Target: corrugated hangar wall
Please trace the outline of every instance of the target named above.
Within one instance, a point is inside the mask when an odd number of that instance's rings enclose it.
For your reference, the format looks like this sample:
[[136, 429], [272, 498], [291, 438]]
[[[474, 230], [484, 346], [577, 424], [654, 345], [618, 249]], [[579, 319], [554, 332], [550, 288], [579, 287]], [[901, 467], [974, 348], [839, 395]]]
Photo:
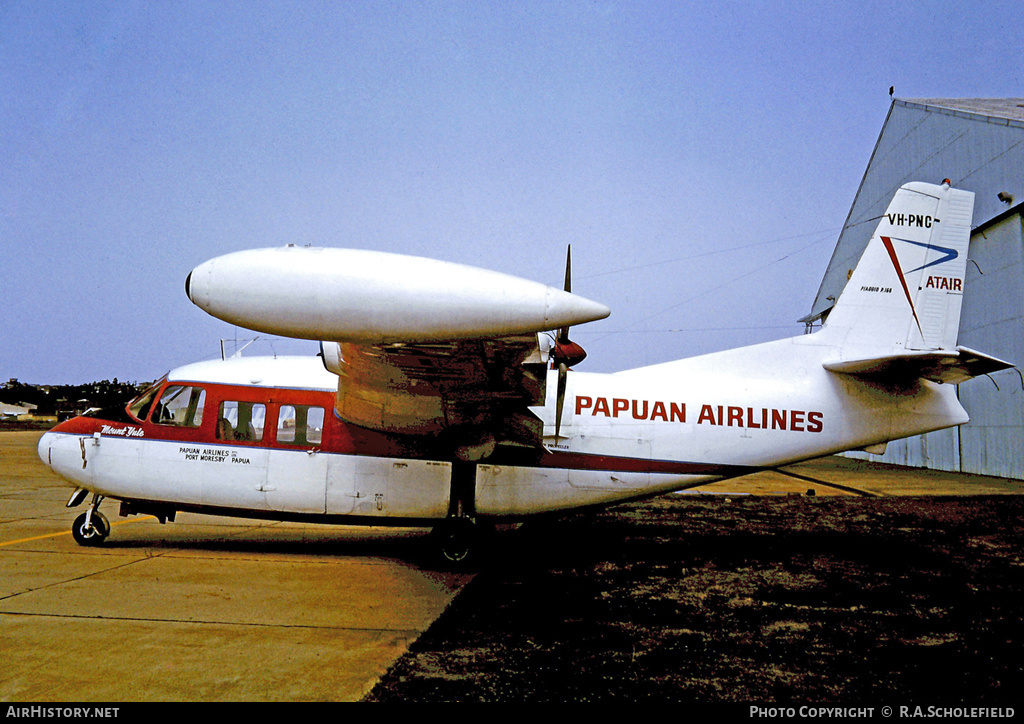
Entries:
[[[898, 99], [893, 102], [809, 316], [818, 319], [833, 305], [896, 189], [911, 180], [938, 183], [948, 177], [953, 186], [975, 192], [974, 225], [967, 268], [959, 344], [1024, 366], [1024, 222], [1024, 99]], [[966, 426], [890, 443], [884, 455], [851, 452], [853, 456], [912, 466], [1024, 479], [1024, 375], [1014, 368], [960, 384], [958, 394], [972, 421]]]

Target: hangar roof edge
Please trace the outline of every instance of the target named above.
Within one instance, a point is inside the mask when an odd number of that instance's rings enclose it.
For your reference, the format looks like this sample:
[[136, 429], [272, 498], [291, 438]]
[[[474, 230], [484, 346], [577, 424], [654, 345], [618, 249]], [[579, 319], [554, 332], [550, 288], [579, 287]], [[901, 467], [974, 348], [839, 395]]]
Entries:
[[1024, 203], [1019, 203], [972, 228], [971, 232], [972, 238], [974, 234], [983, 232], [995, 225], [1015, 215], [1024, 217]]
[[918, 98], [914, 99], [895, 99], [894, 103], [908, 107], [914, 107], [926, 110], [969, 118], [975, 118], [1005, 125], [1024, 127], [1024, 98], [1004, 98], [986, 99], [968, 98], [954, 99], [932, 98]]

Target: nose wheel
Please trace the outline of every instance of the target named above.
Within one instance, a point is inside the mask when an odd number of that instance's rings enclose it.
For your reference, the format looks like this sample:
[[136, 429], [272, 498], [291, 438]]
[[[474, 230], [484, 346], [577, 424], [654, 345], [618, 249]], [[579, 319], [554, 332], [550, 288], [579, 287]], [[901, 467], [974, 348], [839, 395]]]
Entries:
[[96, 495], [90, 508], [76, 518], [72, 526], [72, 534], [76, 542], [82, 546], [100, 546], [110, 534], [110, 525], [108, 519], [97, 509], [104, 496]]

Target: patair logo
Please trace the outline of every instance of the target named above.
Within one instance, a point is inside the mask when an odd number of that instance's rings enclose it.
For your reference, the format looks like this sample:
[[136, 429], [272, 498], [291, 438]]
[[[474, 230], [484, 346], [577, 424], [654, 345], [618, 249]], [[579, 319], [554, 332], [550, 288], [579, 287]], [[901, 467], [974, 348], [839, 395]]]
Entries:
[[[884, 236], [880, 236], [883, 244], [896, 271], [907, 300], [919, 329], [924, 337], [923, 330], [915, 308], [912, 296], [906, 282], [905, 275], [956, 259], [959, 255], [957, 250], [932, 244]], [[927, 263], [905, 272], [903, 271], [892, 241], [897, 241], [921, 247], [939, 252], [942, 256]], [[951, 291], [961, 291], [961, 280], [947, 277], [939, 277], [940, 282], [934, 282], [935, 277], [929, 277], [927, 286], [932, 287], [945, 288]]]

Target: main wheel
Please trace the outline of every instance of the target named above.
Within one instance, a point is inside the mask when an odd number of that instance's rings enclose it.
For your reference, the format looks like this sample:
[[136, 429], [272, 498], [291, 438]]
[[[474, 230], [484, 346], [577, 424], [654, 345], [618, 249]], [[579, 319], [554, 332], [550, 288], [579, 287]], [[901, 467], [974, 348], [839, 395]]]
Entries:
[[460, 565], [468, 562], [474, 552], [478, 538], [476, 526], [470, 518], [450, 518], [435, 528], [434, 533], [437, 546], [442, 562], [449, 565]]
[[106, 517], [98, 511], [93, 511], [91, 515], [91, 522], [87, 524], [87, 513], [83, 513], [77, 517], [72, 526], [72, 534], [78, 544], [84, 546], [97, 546], [102, 544], [110, 533], [110, 524]]

